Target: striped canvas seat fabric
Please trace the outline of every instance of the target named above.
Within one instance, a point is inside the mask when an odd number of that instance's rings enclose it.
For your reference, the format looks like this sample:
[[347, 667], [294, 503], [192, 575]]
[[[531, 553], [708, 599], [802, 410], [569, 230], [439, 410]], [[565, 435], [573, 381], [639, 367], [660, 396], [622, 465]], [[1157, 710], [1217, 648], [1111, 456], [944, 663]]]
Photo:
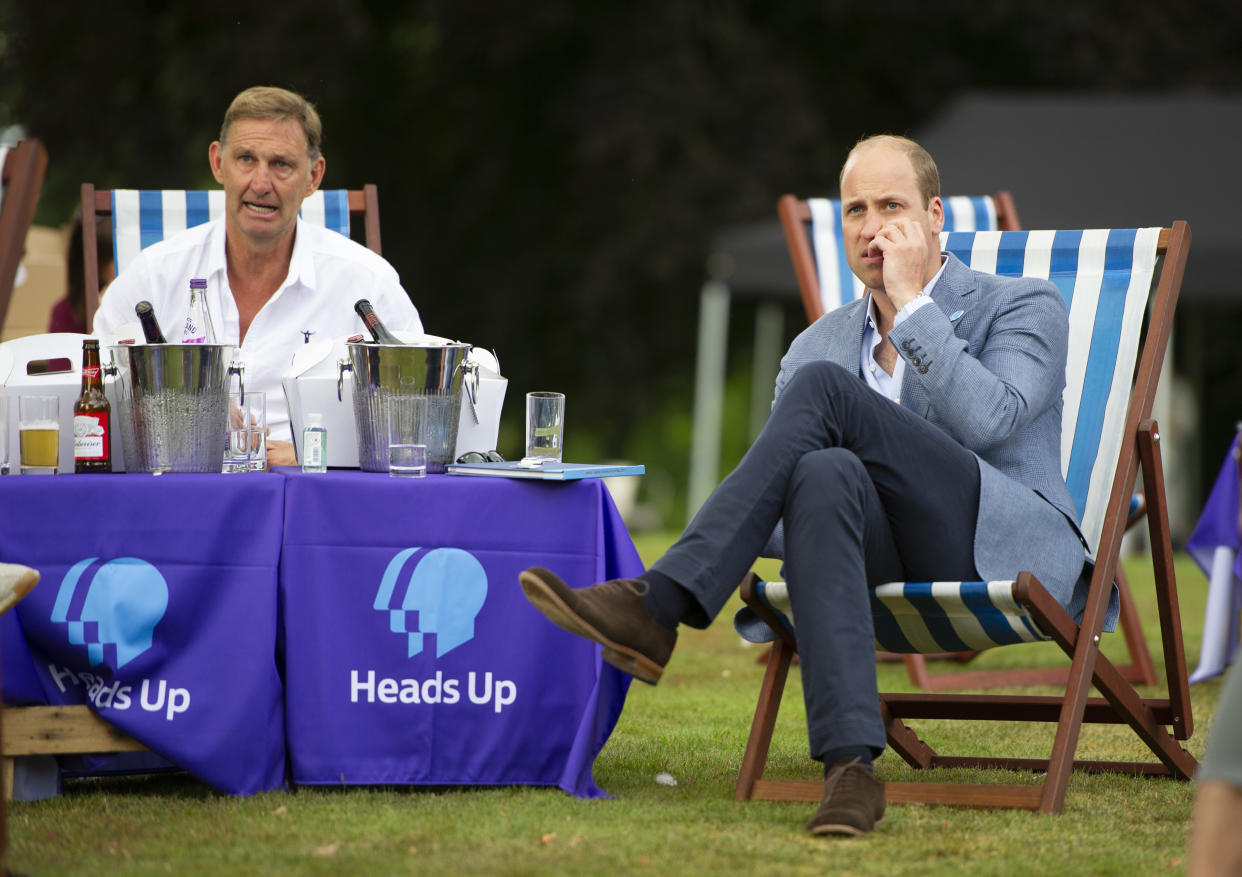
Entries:
[[[811, 238], [815, 255], [819, 289], [825, 313], [862, 296], [864, 290], [861, 283], [852, 273], [846, 261], [843, 232], [841, 226], [841, 202], [837, 199], [808, 199], [807, 203], [811, 216]], [[990, 196], [954, 196], [942, 198], [945, 215], [944, 232], [967, 232], [999, 229], [994, 199]]]
[[[119, 190], [112, 190], [112, 208], [115, 267], [118, 274], [129, 265], [142, 249], [184, 230], [216, 218], [224, 213], [224, 190]], [[304, 200], [300, 213], [302, 220], [325, 226], [348, 237], [351, 232], [347, 190], [318, 190]]]
[[[1069, 346], [1063, 416], [1062, 469], [1089, 545], [1097, 546], [1103, 529], [1109, 491], [1121, 450], [1128, 402], [1146, 306], [1156, 263], [1159, 228], [1073, 231], [954, 232], [942, 234], [942, 246], [974, 269], [1009, 276], [1033, 276], [1051, 280], [1062, 293], [1069, 311]], [[873, 592], [872, 603], [877, 643], [882, 650], [901, 653], [955, 652], [1047, 638], [1012, 596], [1012, 582], [885, 583]], [[745, 639], [756, 642], [772, 641], [776, 636], [747, 606], [735, 616], [735, 627]], [[785, 583], [762, 583], [756, 593], [793, 631]]]
[[[980, 650], [998, 645], [1040, 641], [1047, 639], [1024, 608], [1013, 600], [1011, 582], [918, 582], [885, 584], [872, 591], [871, 602], [877, 649], [897, 653], [935, 653]], [[757, 582], [756, 594], [793, 633], [794, 625], [786, 582]], [[775, 633], [748, 608], [742, 608], [735, 618], [735, 627], [743, 638], [753, 642], [767, 642], [775, 639]]]

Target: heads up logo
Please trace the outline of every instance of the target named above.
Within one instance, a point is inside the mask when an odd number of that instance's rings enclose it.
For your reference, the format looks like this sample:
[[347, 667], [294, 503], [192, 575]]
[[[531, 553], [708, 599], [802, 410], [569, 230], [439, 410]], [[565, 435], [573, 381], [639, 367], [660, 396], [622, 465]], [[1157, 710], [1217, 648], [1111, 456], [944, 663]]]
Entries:
[[86, 645], [89, 660], [92, 665], [104, 663], [106, 647], [115, 646], [115, 669], [121, 668], [151, 647], [155, 628], [165, 615], [169, 597], [168, 585], [160, 572], [152, 564], [137, 558], [127, 557], [112, 559], [97, 568], [83, 591], [79, 587], [83, 574], [99, 558], [91, 557], [76, 563], [62, 580], [51, 616], [52, 623], [67, 624], [68, 641], [74, 645]]
[[[480, 562], [465, 550], [451, 548], [439, 548], [426, 551], [413, 566], [407, 580], [403, 577], [408, 560], [424, 549], [408, 548], [396, 554], [386, 568], [373, 604], [374, 610], [388, 613], [390, 632], [408, 635], [408, 658], [420, 654], [424, 646], [424, 634], [436, 634], [436, 658], [453, 649], [473, 639], [475, 632], [474, 620], [484, 604], [487, 593], [487, 576]], [[394, 594], [399, 600], [399, 606], [394, 604]]]

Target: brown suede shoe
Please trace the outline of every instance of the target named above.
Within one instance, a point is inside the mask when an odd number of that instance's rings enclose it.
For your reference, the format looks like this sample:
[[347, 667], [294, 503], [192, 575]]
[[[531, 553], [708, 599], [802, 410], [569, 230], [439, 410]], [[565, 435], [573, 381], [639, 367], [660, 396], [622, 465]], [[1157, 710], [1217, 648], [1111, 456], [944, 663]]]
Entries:
[[603, 659], [624, 672], [652, 686], [658, 682], [668, 661], [678, 635], [654, 620], [641, 600], [649, 585], [637, 579], [618, 579], [581, 589], [572, 589], [554, 573], [542, 568], [534, 567], [520, 573], [520, 583], [528, 599], [554, 623], [568, 631], [601, 644]]
[[869, 832], [882, 823], [886, 804], [884, 783], [875, 777], [857, 758], [835, 762], [830, 768], [825, 779], [825, 791], [818, 811], [805, 826], [814, 835], [861, 835]]

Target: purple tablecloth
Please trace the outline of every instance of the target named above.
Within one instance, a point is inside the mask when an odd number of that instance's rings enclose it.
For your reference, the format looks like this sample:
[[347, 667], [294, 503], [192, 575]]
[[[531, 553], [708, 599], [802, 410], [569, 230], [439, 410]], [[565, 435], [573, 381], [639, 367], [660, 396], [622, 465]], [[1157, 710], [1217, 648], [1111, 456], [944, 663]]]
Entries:
[[300, 784], [383, 783], [446, 785], [531, 784], [556, 786], [581, 797], [601, 796], [590, 769], [620, 714], [629, 679], [600, 661], [598, 648], [551, 625], [523, 598], [518, 573], [530, 565], [548, 565], [575, 586], [640, 572], [642, 565], [604, 485], [599, 480], [559, 483], [442, 476], [403, 480], [344, 470], [316, 476], [282, 469], [288, 483], [280, 585], [286, 677], [286, 726], [293, 781]]
[[544, 784], [586, 797], [601, 796], [590, 770], [623, 707], [629, 679], [600, 661], [598, 648], [553, 626], [526, 602], [516, 581], [520, 570], [535, 563], [555, 569], [575, 586], [640, 572], [642, 565], [606, 489], [599, 480], [552, 484], [444, 476], [413, 480], [350, 471], [311, 476], [290, 468], [273, 474], [8, 477], [0, 479], [0, 559], [39, 568], [42, 583], [0, 622], [5, 700], [9, 703], [89, 704], [96, 712], [169, 760], [227, 793], [247, 794], [283, 786], [287, 752], [295, 783]]
[[5, 698], [8, 703], [88, 704], [99, 714], [159, 754], [225, 792], [241, 795], [282, 786], [285, 770], [283, 691], [276, 664], [277, 583], [285, 482], [276, 477], [196, 475], [0, 477], [0, 558], [40, 569], [42, 581], [13, 611], [0, 618]]

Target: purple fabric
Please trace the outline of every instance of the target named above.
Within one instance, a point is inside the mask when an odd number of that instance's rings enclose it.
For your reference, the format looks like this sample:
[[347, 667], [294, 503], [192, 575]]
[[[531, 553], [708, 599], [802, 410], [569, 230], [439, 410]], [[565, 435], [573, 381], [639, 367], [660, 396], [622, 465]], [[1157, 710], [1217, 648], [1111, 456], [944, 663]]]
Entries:
[[[1187, 543], [1187, 550], [1206, 575], [1210, 576], [1213, 553], [1217, 547], [1226, 547], [1238, 550], [1241, 546], [1239, 532], [1239, 492], [1238, 445], [1236, 437], [1226, 456], [1220, 472], [1193, 532]], [[1234, 567], [1235, 576], [1242, 577], [1242, 551]]]
[[[283, 786], [285, 767], [282, 687], [275, 660], [277, 589], [285, 481], [276, 476], [108, 475], [0, 478], [0, 557], [40, 569], [42, 581], [15, 610], [45, 703], [90, 705], [97, 713], [165, 757], [224, 792], [243, 795]], [[6, 618], [3, 632], [5, 697], [32, 699], [29, 673], [12, 641], [20, 637]]]
[[25, 635], [17, 612], [13, 611], [0, 616], [0, 666], [3, 670], [3, 693], [4, 703], [14, 706], [29, 705], [43, 705], [47, 703], [29, 651], [25, 644]]
[[642, 565], [602, 482], [545, 483], [502, 479], [438, 476], [410, 480], [344, 470], [309, 476], [296, 470], [279, 470], [288, 481], [281, 573], [282, 637], [286, 671], [286, 726], [293, 781], [300, 784], [554, 785], [581, 797], [601, 797], [590, 767], [621, 714], [629, 679], [600, 661], [599, 648], [550, 624], [523, 598], [517, 574], [529, 565], [549, 566], [574, 586], [641, 573]]

